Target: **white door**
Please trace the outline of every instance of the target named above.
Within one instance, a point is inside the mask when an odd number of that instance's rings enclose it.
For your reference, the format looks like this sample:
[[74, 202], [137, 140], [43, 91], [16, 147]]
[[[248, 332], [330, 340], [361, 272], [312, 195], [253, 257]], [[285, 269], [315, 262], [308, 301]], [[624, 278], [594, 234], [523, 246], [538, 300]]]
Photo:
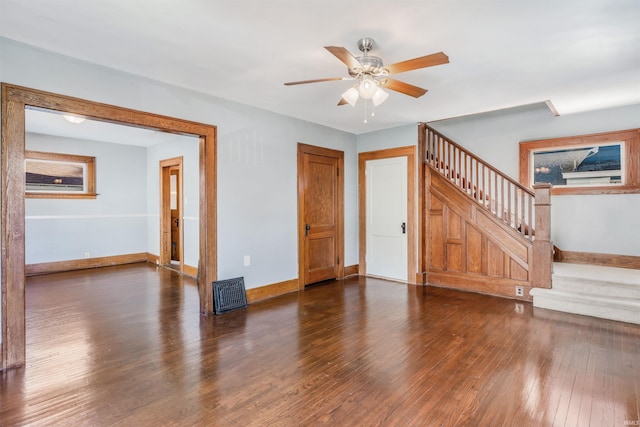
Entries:
[[407, 202], [407, 156], [366, 161], [366, 273], [370, 275], [403, 281], [407, 281]]

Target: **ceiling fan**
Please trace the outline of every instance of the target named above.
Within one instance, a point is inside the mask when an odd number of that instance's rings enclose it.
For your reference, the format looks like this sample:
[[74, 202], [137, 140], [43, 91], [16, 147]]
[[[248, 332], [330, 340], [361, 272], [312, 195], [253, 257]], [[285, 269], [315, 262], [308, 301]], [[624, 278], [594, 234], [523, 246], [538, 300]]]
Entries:
[[381, 88], [385, 88], [417, 98], [425, 94], [428, 90], [388, 77], [391, 75], [422, 68], [449, 63], [448, 56], [442, 52], [432, 54], [384, 66], [381, 58], [369, 54], [374, 45], [374, 40], [370, 38], [363, 38], [358, 41], [358, 48], [364, 55], [356, 57], [343, 47], [329, 46], [324, 47], [347, 66], [349, 77], [336, 77], [283, 83], [287, 86], [328, 81], [347, 80], [357, 80], [356, 84], [342, 94], [338, 105], [355, 105], [359, 97], [372, 100], [373, 104], [377, 106], [386, 100], [389, 94]]

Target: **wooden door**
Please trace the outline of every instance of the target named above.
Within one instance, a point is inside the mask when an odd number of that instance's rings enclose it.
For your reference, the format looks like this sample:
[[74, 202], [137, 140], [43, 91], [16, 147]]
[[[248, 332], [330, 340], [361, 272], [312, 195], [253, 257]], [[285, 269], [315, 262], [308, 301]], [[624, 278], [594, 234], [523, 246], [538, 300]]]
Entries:
[[181, 188], [179, 171], [177, 167], [172, 167], [170, 171], [170, 206], [171, 228], [171, 261], [181, 261], [182, 247], [180, 236], [180, 231], [182, 227], [181, 220], [180, 203], [177, 202], [181, 199], [180, 188]]
[[343, 257], [343, 178], [341, 172], [344, 152], [299, 144], [298, 153], [299, 213], [298, 223], [299, 227], [299, 279], [302, 286], [333, 278], [340, 278], [344, 275]]
[[177, 157], [160, 161], [160, 248], [159, 261], [161, 265], [167, 266], [171, 266], [182, 273], [184, 268], [183, 261], [183, 255], [182, 198], [182, 171], [183, 157]]
[[407, 247], [408, 216], [407, 211], [407, 157], [396, 157], [366, 161], [366, 192], [367, 196], [366, 227], [366, 251], [367, 274], [397, 280], [406, 281], [408, 268]]

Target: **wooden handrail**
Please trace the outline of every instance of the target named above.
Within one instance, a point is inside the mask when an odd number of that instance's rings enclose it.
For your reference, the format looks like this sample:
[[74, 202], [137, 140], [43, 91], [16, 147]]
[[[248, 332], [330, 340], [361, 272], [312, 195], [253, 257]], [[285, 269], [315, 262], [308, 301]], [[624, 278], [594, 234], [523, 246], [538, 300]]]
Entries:
[[535, 219], [535, 193], [519, 183], [461, 146], [427, 125], [423, 123], [425, 147], [423, 160], [433, 169], [444, 176], [477, 203], [521, 235], [530, 241], [534, 241]]
[[455, 147], [459, 150], [465, 152], [471, 158], [486, 165], [490, 169], [496, 173], [505, 177], [511, 181], [517, 187], [533, 196], [534, 196], [534, 192], [528, 188], [524, 186], [518, 182], [508, 177], [508, 175], [502, 172], [471, 152], [466, 149], [448, 138], [436, 130], [425, 124], [424, 126], [429, 133], [436, 135], [443, 139], [447, 140], [449, 144]]

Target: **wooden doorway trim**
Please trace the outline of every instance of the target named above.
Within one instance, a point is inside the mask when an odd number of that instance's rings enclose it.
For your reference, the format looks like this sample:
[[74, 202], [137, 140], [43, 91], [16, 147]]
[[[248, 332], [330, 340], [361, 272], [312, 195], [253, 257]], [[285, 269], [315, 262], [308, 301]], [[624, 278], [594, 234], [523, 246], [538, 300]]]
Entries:
[[159, 189], [160, 197], [160, 246], [159, 263], [163, 266], [170, 266], [172, 258], [171, 211], [170, 207], [171, 189], [170, 179], [173, 171], [177, 171], [177, 206], [180, 218], [178, 229], [178, 238], [177, 253], [179, 260], [179, 272], [183, 274], [184, 268], [183, 250], [184, 238], [184, 225], [182, 220], [183, 214], [183, 156], [172, 158], [159, 161], [160, 169]]
[[305, 267], [307, 263], [305, 251], [305, 220], [306, 216], [305, 207], [304, 156], [308, 154], [333, 158], [337, 159], [338, 168], [337, 193], [337, 228], [336, 232], [337, 246], [336, 252], [339, 260], [336, 275], [338, 279], [344, 278], [344, 165], [344, 152], [327, 148], [298, 143], [297, 166], [298, 196], [298, 263], [299, 267], [298, 280], [298, 289], [304, 289], [305, 283]]
[[1, 183], [2, 193], [0, 197], [1, 213], [1, 243], [2, 247], [1, 268], [2, 315], [1, 320], [2, 346], [0, 353], [0, 370], [23, 365], [26, 359], [25, 348], [26, 333], [25, 326], [25, 216], [24, 191], [25, 108], [44, 109], [75, 114], [107, 122], [134, 126], [162, 131], [199, 137], [199, 143], [200, 245], [199, 278], [198, 285], [201, 313], [213, 313], [213, 305], [211, 284], [217, 276], [216, 203], [216, 126], [208, 125], [61, 95], [23, 87], [1, 83], [1, 107], [2, 111], [1, 134]]
[[407, 251], [408, 273], [407, 282], [411, 284], [417, 284], [417, 246], [416, 197], [416, 177], [415, 146], [409, 146], [375, 151], [359, 153], [358, 160], [358, 202], [359, 216], [358, 220], [359, 224], [359, 275], [366, 275], [366, 178], [365, 174], [367, 161], [374, 160], [397, 157], [407, 157]]

